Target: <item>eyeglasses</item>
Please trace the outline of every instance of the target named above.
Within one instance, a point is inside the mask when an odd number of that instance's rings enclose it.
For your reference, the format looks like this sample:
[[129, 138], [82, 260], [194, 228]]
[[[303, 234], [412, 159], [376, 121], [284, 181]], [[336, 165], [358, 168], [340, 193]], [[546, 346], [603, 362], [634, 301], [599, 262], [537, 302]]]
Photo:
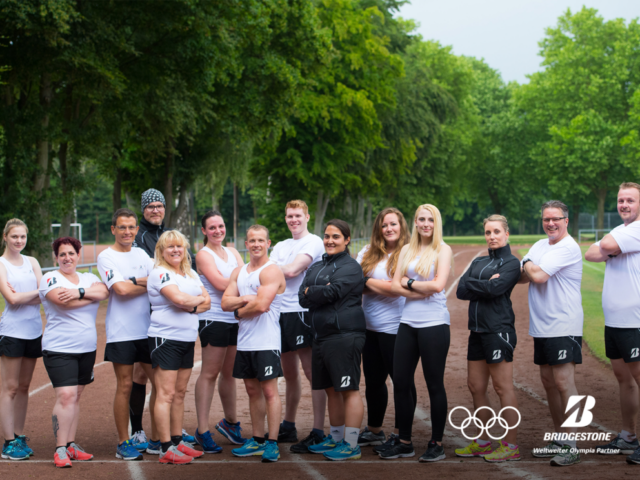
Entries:
[[115, 228], [121, 232], [130, 231], [134, 231], [139, 227], [135, 226], [116, 226]]
[[149, 205], [145, 207], [146, 210], [151, 211], [160, 211], [165, 210], [165, 206], [164, 205], [156, 206]]
[[568, 218], [563, 216], [563, 217], [544, 218], [542, 220], [543, 223], [547, 224], [552, 223], [550, 222], [556, 223], [560, 222], [562, 220]]

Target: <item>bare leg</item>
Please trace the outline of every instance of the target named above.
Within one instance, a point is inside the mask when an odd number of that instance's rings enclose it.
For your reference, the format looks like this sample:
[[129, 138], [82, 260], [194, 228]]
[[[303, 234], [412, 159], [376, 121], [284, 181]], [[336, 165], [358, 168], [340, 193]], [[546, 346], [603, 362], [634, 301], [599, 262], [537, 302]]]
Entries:
[[540, 372], [542, 383], [547, 395], [547, 399], [551, 415], [554, 425], [554, 432], [561, 432], [561, 426], [564, 420], [564, 412], [562, 398], [557, 388], [553, 373], [552, 367], [548, 365], [540, 365]]
[[154, 368], [154, 384], [157, 388], [154, 411], [154, 415], [160, 441], [165, 442], [171, 441], [171, 412], [176, 390], [176, 385], [179, 371], [169, 370], [164, 370], [160, 367]]
[[265, 431], [265, 424], [266, 410], [265, 399], [261, 388], [260, 383], [257, 379], [244, 379], [245, 386], [249, 397], [250, 405], [250, 413], [252, 425], [252, 435], [258, 437], [264, 437]]
[[[474, 410], [476, 411], [481, 407], [491, 407], [487, 392], [490, 375], [489, 365], [483, 360], [478, 361], [468, 361], [468, 373], [467, 384], [473, 398]], [[491, 417], [490, 411], [483, 409], [477, 413], [478, 418], [482, 421], [483, 425], [487, 424]], [[484, 437], [479, 437], [481, 440], [490, 441], [488, 435], [484, 431]]]
[[20, 381], [20, 374], [23, 357], [12, 357], [0, 356], [1, 378], [0, 405], [0, 419], [2, 426], [2, 432], [5, 440], [10, 440], [14, 439], [15, 426], [16, 421], [15, 416], [16, 402]]
[[208, 345], [202, 349], [202, 362], [201, 371], [195, 386], [195, 398], [198, 426], [198, 432], [203, 433], [209, 431], [209, 415], [217, 379], [224, 363], [227, 347], [215, 347]]
[[329, 415], [330, 425], [337, 426], [345, 425], [345, 406], [342, 394], [340, 392], [336, 392], [332, 386], [324, 390], [326, 391], [328, 402], [328, 411]]
[[282, 413], [282, 406], [280, 397], [278, 391], [277, 382], [277, 378], [260, 382], [260, 386], [266, 402], [267, 410], [267, 418], [268, 428], [270, 432], [277, 432], [281, 421]]
[[284, 420], [294, 423], [301, 396], [301, 378], [299, 370], [299, 359], [297, 351], [283, 353], [281, 356], [281, 364], [286, 384], [285, 405], [285, 411]]
[[85, 387], [84, 385], [78, 385], [77, 388], [77, 393], [75, 401], [74, 410], [74, 417], [69, 432], [69, 436], [67, 442], [75, 441], [76, 433], [79, 421], [79, 411], [80, 409], [79, 404], [82, 393]]
[[[312, 390], [313, 423], [313, 428], [321, 430], [324, 430], [324, 426], [327, 398], [326, 392], [323, 390]], [[312, 349], [309, 347], [297, 351], [305, 375], [310, 384], [312, 384]]]
[[636, 363], [625, 364], [623, 359], [612, 359], [611, 363], [614, 373], [619, 384], [620, 401], [622, 420], [622, 429], [635, 434], [638, 415], [640, 407], [638, 381], [634, 379], [631, 371], [628, 366], [631, 365], [636, 365], [640, 367], [640, 364]]
[[[149, 408], [151, 424], [152, 429], [151, 432], [151, 439], [157, 441], [159, 435], [155, 421], [154, 410], [155, 406], [156, 394], [156, 389], [154, 383], [154, 379], [153, 370], [151, 364], [141, 363], [138, 364], [140, 365], [150, 382], [152, 387], [149, 400]], [[135, 371], [135, 365], [134, 367], [134, 373]]]
[[14, 423], [14, 433], [18, 435], [23, 435], [28, 406], [29, 394], [29, 390], [34, 370], [38, 359], [23, 357], [21, 364], [19, 382], [14, 404], [14, 415], [13, 419]]
[[[561, 423], [563, 423], [565, 418], [565, 411], [570, 397], [579, 394], [575, 385], [575, 363], [571, 362], [566, 364], [556, 365], [552, 366], [553, 374], [556, 386], [556, 388], [560, 395], [562, 404], [561, 403], [560, 410], [556, 413], [562, 418]], [[563, 431], [570, 432], [576, 432], [578, 427], [566, 427]]]
[[184, 414], [184, 400], [186, 395], [186, 391], [189, 379], [191, 375], [192, 369], [179, 369], [177, 375], [174, 398], [171, 407], [171, 417], [170, 426], [171, 436], [182, 436], [182, 429]]
[[364, 414], [364, 405], [359, 390], [349, 390], [340, 392], [344, 400], [345, 426], [360, 429]]
[[113, 366], [117, 381], [116, 390], [113, 407], [114, 413], [114, 417], [118, 434], [118, 443], [120, 444], [129, 438], [128, 432], [129, 420], [129, 403], [133, 381], [133, 365], [128, 365], [113, 363]]
[[[78, 386], [72, 386], [68, 387], [55, 387], [56, 401], [53, 408], [52, 417], [52, 423], [53, 431], [56, 443], [56, 446], [64, 446], [74, 438], [70, 437], [76, 411], [76, 399], [78, 395]], [[75, 430], [72, 432], [75, 434]]]
[[237, 418], [236, 389], [236, 380], [233, 376], [233, 370], [237, 348], [236, 346], [228, 346], [218, 384], [218, 390], [225, 418], [228, 423], [234, 424], [238, 422]]
[[[490, 371], [493, 385], [496, 392], [500, 399], [502, 408], [509, 406], [517, 409], [518, 405], [513, 384], [513, 362], [502, 361], [496, 364], [487, 364]], [[506, 421], [509, 426], [514, 426], [518, 421], [518, 415], [513, 409], [507, 409], [503, 414]], [[509, 429], [504, 439], [508, 443], [513, 444], [517, 444], [517, 428]]]

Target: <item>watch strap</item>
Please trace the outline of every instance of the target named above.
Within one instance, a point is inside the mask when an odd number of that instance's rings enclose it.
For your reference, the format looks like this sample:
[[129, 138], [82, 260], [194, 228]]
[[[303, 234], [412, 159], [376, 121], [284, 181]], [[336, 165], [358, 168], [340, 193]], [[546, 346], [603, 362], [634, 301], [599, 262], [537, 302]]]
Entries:
[[133, 276], [128, 279], [131, 280], [134, 285], [137, 285], [137, 282], [135, 277]]
[[83, 288], [78, 288], [80, 297], [79, 298], [80, 300], [84, 298], [85, 294], [85, 289]]

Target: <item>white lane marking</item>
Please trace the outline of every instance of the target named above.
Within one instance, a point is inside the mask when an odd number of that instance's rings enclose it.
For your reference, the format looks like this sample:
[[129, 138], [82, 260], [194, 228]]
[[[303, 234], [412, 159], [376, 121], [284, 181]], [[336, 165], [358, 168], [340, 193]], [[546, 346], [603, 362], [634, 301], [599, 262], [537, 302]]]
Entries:
[[[293, 461], [289, 461], [285, 460], [284, 462], [289, 463], [294, 463], [299, 464], [304, 473], [307, 473], [312, 479], [317, 480], [326, 480], [324, 475], [322, 475], [319, 471], [309, 464], [312, 463], [324, 463], [329, 460], [319, 461], [311, 461], [304, 459], [303, 455], [297, 454], [291, 454], [291, 458], [293, 458]], [[357, 462], [360, 463], [360, 461]]]
[[[478, 257], [484, 251], [482, 250], [476, 254], [462, 272], [447, 290], [444, 297], [448, 298], [449, 294], [453, 291], [454, 291], [460, 278], [461, 278], [471, 265], [474, 259]], [[458, 252], [461, 253], [463, 252]]]
[[[48, 383], [37, 388], [28, 393], [30, 398], [32, 396], [47, 388], [52, 386], [52, 383], [48, 382], [50, 383]], [[109, 362], [102, 362], [94, 366], [94, 369], [107, 363]]]
[[139, 461], [126, 461], [127, 466], [132, 480], [146, 480], [146, 479]]
[[597, 267], [593, 264], [585, 261], [583, 261], [583, 265], [593, 269], [599, 272], [600, 273], [604, 273], [605, 271], [604, 269]]

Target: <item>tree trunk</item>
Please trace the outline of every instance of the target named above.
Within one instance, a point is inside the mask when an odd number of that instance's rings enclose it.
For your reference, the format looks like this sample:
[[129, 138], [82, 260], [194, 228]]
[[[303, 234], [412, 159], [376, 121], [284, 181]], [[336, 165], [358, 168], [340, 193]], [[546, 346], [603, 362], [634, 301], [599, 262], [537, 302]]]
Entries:
[[364, 198], [358, 195], [358, 200], [356, 217], [355, 222], [353, 235], [357, 238], [363, 238], [365, 235], [365, 203]]
[[[169, 224], [169, 228], [177, 229], [184, 233], [188, 236], [189, 232], [188, 229], [184, 229], [184, 225], [178, 228], [178, 224], [184, 215], [188, 206], [188, 189], [184, 185], [180, 185], [180, 190], [178, 200], [178, 204], [171, 216], [171, 223]], [[166, 216], [165, 218], [165, 225], [166, 223]]]
[[580, 209], [580, 205], [581, 204], [577, 203], [573, 205], [572, 211], [571, 230], [571, 234], [574, 238], [578, 238], [579, 234], [579, 225]]
[[368, 199], [367, 202], [367, 212], [365, 230], [365, 237], [367, 237], [371, 236], [373, 226], [372, 211], [373, 208], [371, 203]]
[[38, 167], [34, 182], [33, 191], [36, 195], [39, 201], [39, 211], [40, 225], [36, 226], [42, 233], [42, 240], [35, 248], [41, 265], [44, 267], [53, 265], [49, 242], [49, 236], [51, 232], [51, 225], [48, 202], [44, 201], [43, 196], [48, 189], [50, 169], [49, 134], [47, 130], [49, 126], [49, 109], [51, 104], [53, 93], [50, 76], [48, 73], [44, 73], [41, 78], [40, 89], [40, 103], [44, 112], [41, 122], [42, 131], [39, 138], [36, 142], [37, 157], [36, 158]]
[[172, 225], [172, 212], [174, 207], [173, 202], [173, 186], [174, 164], [174, 155], [173, 142], [169, 141], [167, 144], [167, 150], [165, 158], [165, 187], [164, 192], [166, 204], [165, 211], [165, 217], [164, 219], [165, 225]]
[[194, 187], [189, 191], [189, 210], [190, 216], [189, 220], [190, 226], [192, 251], [196, 251], [197, 230], [196, 226], [197, 222], [196, 214], [197, 215], [195, 203]]
[[314, 233], [319, 236], [323, 236], [323, 231], [324, 219], [329, 202], [331, 197], [327, 194], [325, 195], [323, 191], [319, 190], [317, 194], [317, 198], [315, 214], [314, 227]]
[[597, 222], [596, 229], [604, 229], [604, 213], [605, 203], [607, 192], [607, 188], [602, 188], [597, 191]]
[[62, 142], [60, 146], [58, 153], [62, 199], [62, 215], [59, 237], [68, 237], [70, 234], [70, 226], [72, 219], [72, 206], [68, 183], [68, 142]]
[[[131, 196], [130, 192], [126, 191], [125, 194], [125, 198], [126, 204], [128, 209], [135, 211], [136, 209], [136, 205], [134, 200]], [[138, 203], [138, 207], [140, 206]]]
[[234, 242], [234, 246], [237, 250], [238, 242], [238, 213], [238, 198], [237, 185], [234, 181], [233, 186], [233, 226]]
[[114, 212], [122, 207], [122, 169], [120, 165], [116, 165], [115, 170], [115, 177], [113, 187], [113, 193], [112, 197], [113, 209]]

